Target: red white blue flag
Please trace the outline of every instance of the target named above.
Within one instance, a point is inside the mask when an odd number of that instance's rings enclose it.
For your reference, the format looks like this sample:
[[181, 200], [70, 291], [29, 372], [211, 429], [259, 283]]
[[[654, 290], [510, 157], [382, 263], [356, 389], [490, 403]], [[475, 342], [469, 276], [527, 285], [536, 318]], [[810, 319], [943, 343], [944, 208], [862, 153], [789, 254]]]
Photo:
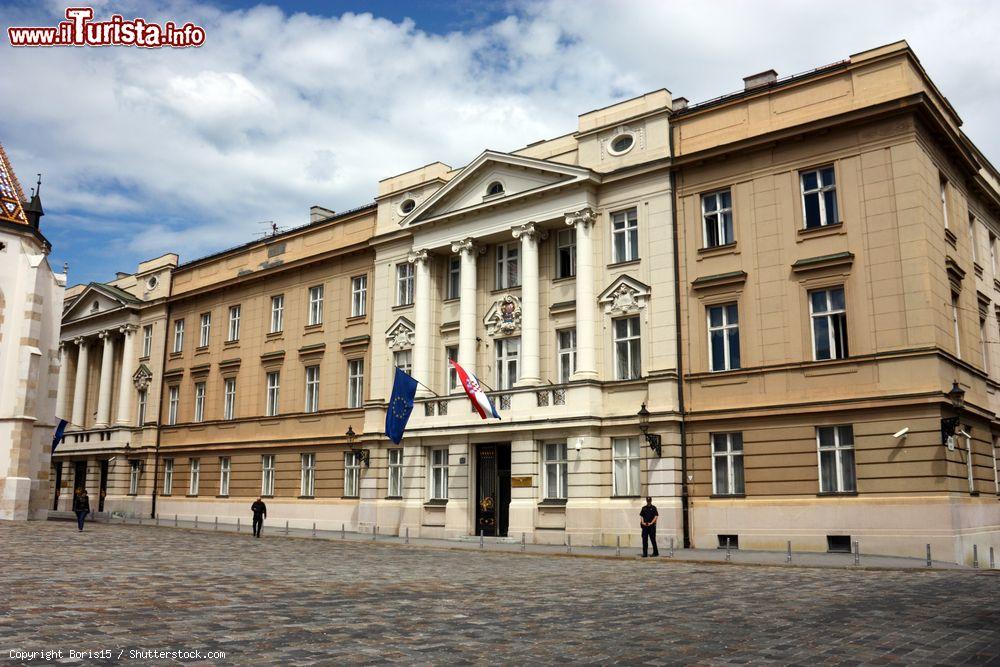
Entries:
[[456, 371], [459, 380], [462, 386], [474, 407], [482, 419], [494, 418], [499, 419], [501, 418], [493, 404], [482, 388], [479, 381], [474, 374], [468, 372], [455, 361], [450, 360]]

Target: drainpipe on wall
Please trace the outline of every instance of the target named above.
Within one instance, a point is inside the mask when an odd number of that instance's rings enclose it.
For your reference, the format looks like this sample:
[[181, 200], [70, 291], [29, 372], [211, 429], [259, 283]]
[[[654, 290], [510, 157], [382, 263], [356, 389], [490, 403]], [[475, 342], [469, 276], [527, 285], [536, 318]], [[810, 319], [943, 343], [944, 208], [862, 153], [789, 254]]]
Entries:
[[151, 513], [150, 519], [156, 519], [156, 510], [158, 483], [159, 458], [161, 431], [162, 399], [163, 394], [162, 390], [165, 386], [164, 377], [169, 341], [169, 329], [171, 310], [171, 301], [173, 282], [172, 270], [166, 300], [166, 308], [164, 322], [164, 341], [160, 372], [160, 394], [156, 412], [156, 434], [154, 456], [154, 484], [152, 492]]

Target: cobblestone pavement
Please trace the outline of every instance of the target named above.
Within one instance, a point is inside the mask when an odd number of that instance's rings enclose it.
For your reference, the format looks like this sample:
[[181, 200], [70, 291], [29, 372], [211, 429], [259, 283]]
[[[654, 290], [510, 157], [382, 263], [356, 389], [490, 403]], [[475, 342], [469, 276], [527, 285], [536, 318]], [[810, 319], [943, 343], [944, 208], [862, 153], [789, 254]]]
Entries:
[[[115, 664], [135, 650], [225, 652], [225, 658], [202, 661], [206, 664], [345, 664], [393, 662], [432, 664], [536, 663], [645, 664], [774, 662], [807, 665], [880, 663], [921, 664], [1000, 663], [1000, 575], [984, 571], [875, 571], [706, 565], [656, 560], [624, 560], [449, 551], [395, 545], [272, 537], [256, 540], [245, 534], [203, 532], [146, 526], [93, 524], [82, 534], [65, 522], [0, 524], [0, 657], [15, 664], [10, 651], [63, 650], [110, 651], [110, 659], [84, 659], [77, 664]], [[152, 663], [191, 663], [173, 656]]]

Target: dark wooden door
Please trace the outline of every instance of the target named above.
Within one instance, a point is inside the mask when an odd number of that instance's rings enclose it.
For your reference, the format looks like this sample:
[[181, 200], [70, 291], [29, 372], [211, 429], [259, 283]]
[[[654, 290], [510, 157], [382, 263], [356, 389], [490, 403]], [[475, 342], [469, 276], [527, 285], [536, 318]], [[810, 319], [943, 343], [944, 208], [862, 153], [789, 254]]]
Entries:
[[100, 463], [100, 476], [99, 499], [98, 511], [103, 513], [104, 509], [105, 499], [107, 491], [109, 464], [109, 460], [102, 460]]
[[508, 531], [510, 495], [510, 446], [505, 444], [486, 444], [477, 446], [476, 487], [476, 516], [475, 533], [487, 536], [506, 536]]
[[74, 477], [73, 481], [74, 487], [74, 498], [77, 491], [86, 488], [87, 466], [87, 461], [74, 461]]

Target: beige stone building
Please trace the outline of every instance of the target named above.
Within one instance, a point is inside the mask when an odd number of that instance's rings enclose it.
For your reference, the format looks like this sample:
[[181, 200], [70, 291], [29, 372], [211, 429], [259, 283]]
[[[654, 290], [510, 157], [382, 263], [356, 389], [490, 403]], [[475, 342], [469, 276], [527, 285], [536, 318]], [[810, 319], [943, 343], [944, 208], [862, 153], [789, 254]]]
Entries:
[[[845, 549], [856, 540], [864, 552], [922, 557], [929, 543], [935, 558], [970, 562], [973, 548], [1000, 547], [996, 443], [1000, 362], [1000, 272], [996, 259], [1000, 217], [997, 172], [960, 131], [961, 120], [904, 41], [865, 52], [799, 76], [778, 79], [773, 71], [746, 78], [743, 91], [676, 111], [672, 118], [680, 276], [685, 421], [691, 480], [691, 531], [695, 547], [714, 547], [730, 539], [741, 548], [821, 551]], [[952, 448], [943, 444], [942, 419], [960, 418]], [[965, 392], [964, 407], [956, 411], [948, 394], [954, 383]]]

